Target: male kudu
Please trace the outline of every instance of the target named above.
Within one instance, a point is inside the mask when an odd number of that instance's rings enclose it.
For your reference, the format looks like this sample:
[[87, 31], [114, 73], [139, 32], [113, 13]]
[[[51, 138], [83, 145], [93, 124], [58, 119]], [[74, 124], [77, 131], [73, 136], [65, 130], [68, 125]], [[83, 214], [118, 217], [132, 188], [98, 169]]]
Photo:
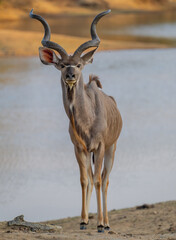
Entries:
[[[88, 215], [90, 199], [94, 183], [96, 191], [98, 219], [97, 224], [98, 231], [103, 233], [104, 229], [109, 229], [109, 225], [107, 209], [107, 192], [109, 181], [109, 175], [113, 165], [116, 143], [121, 131], [122, 125], [122, 121], [121, 116], [114, 99], [100, 90], [101, 84], [97, 76], [90, 76], [88, 84], [84, 84], [82, 73], [82, 70], [85, 65], [93, 61], [93, 54], [100, 44], [100, 40], [96, 32], [96, 24], [101, 18], [110, 12], [110, 10], [98, 14], [93, 21], [91, 27], [91, 34], [92, 40], [85, 42], [75, 51], [73, 55], [69, 56], [63, 47], [56, 43], [50, 41], [50, 28], [48, 24], [41, 16], [33, 14], [33, 9], [30, 13], [30, 17], [38, 20], [43, 24], [45, 31], [44, 37], [41, 43], [44, 47], [39, 47], [39, 55], [42, 63], [49, 65], [54, 65], [57, 69], [61, 71], [61, 81], [63, 96], [63, 101], [66, 113], [70, 121], [69, 128], [70, 137], [74, 145], [75, 154], [80, 168], [80, 179], [82, 190], [82, 208], [80, 229], [86, 229], [86, 225], [88, 224]], [[102, 188], [103, 208], [103, 214], [102, 214], [100, 189]], [[81, 56], [81, 55], [85, 50], [92, 47], [96, 48]], [[92, 153], [94, 165], [94, 174], [91, 165], [91, 153]], [[52, 49], [56, 50], [61, 55], [58, 57]], [[104, 167], [101, 175], [103, 160], [104, 158]]]

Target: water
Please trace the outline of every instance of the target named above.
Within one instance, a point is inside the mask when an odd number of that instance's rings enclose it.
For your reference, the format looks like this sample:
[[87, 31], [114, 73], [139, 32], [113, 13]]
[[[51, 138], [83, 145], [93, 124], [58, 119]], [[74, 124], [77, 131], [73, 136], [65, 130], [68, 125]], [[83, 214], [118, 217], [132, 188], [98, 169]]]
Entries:
[[123, 15], [115, 14], [117, 15], [111, 17], [114, 23], [115, 24], [108, 24], [112, 26], [108, 28], [106, 37], [107, 36], [108, 38], [108, 34], [112, 37], [110, 38], [121, 36], [131, 36], [135, 37], [134, 40], [139, 40], [143, 41], [141, 37], [152, 37], [150, 40], [154, 40], [153, 38], [157, 38], [159, 42], [163, 38], [169, 39], [173, 39], [176, 38], [176, 16], [175, 11], [165, 11], [163, 12], [158, 12], [140, 13], [136, 14], [132, 13], [128, 14], [121, 14]]
[[133, 36], [138, 37], [145, 37], [162, 38], [167, 38], [169, 39], [176, 38], [176, 22], [174, 23], [156, 24], [152, 25], [154, 26], [148, 25], [133, 26], [129, 27], [129, 26], [122, 29], [116, 31], [116, 34], [120, 34]]
[[[68, 121], [63, 107], [60, 80], [60, 74], [54, 67], [42, 65], [38, 58], [18, 58], [0, 59], [0, 157], [0, 220], [9, 220], [22, 213], [28, 221], [38, 221], [80, 215], [81, 205], [81, 189], [79, 179], [79, 168], [74, 156], [73, 147], [68, 135]], [[117, 102], [123, 118], [123, 130], [119, 140], [113, 169], [110, 178], [108, 197], [108, 209], [129, 207], [135, 205], [176, 199], [176, 124], [176, 83], [175, 79], [176, 73], [175, 63], [176, 55], [176, 49], [167, 50], [141, 50], [102, 52], [96, 54], [92, 65], [86, 66], [84, 70], [84, 78], [87, 83], [89, 73], [94, 73], [100, 76], [104, 91], [108, 94], [114, 96]], [[95, 192], [93, 192], [90, 209], [91, 212], [96, 212], [96, 203]]]

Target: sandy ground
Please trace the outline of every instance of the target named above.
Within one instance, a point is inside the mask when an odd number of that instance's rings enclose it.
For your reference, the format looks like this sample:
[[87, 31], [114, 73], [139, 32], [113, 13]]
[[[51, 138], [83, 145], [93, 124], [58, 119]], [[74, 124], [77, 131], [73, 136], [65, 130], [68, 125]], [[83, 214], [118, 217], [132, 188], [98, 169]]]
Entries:
[[8, 227], [6, 222], [0, 222], [0, 240], [8, 240], [12, 239], [25, 240], [41, 239], [46, 240], [46, 239], [59, 240], [85, 240], [89, 239], [93, 240], [98, 239], [102, 240], [107, 239], [111, 240], [118, 239], [116, 240], [125, 239], [136, 240], [140, 239], [145, 240], [157, 240], [161, 239], [166, 240], [176, 240], [176, 201], [170, 201], [168, 202], [160, 203], [152, 205], [147, 205], [146, 209], [144, 204], [141, 210], [135, 207], [126, 209], [118, 210], [113, 210], [109, 212], [109, 217], [111, 228], [111, 230], [104, 233], [98, 233], [96, 229], [96, 214], [90, 214], [89, 221], [90, 222], [86, 230], [79, 230], [79, 225], [80, 217], [69, 218], [58, 220], [46, 222], [55, 225], [59, 225], [63, 227], [62, 233], [32, 232], [30, 230], [19, 227]]

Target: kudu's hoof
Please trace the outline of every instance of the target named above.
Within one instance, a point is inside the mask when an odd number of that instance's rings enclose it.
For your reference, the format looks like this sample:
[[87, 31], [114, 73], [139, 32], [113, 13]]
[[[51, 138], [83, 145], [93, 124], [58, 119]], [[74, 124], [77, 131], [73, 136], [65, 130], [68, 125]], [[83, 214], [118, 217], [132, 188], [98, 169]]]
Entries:
[[80, 230], [83, 230], [87, 229], [88, 222], [87, 225], [85, 222], [81, 222], [80, 225]]
[[107, 226], [103, 228], [107, 231], [111, 230], [110, 229], [110, 228], [111, 227]]
[[104, 226], [103, 225], [99, 225], [98, 224], [97, 229], [99, 233], [103, 233], [104, 231]]

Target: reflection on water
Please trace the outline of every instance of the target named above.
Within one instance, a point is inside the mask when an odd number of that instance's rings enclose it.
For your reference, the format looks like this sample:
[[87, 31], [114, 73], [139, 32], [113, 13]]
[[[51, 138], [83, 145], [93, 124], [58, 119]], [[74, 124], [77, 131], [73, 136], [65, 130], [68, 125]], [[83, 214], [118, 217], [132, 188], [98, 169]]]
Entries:
[[134, 36], [135, 36], [136, 41], [139, 36], [141, 40], [142, 38], [140, 37], [150, 37], [161, 38], [165, 38], [169, 39], [176, 38], [176, 22], [172, 23], [166, 24], [168, 23], [162, 24], [155, 24], [151, 26], [149, 25], [130, 26], [124, 27], [123, 29], [119, 29], [115, 31], [109, 32], [110, 36], [112, 33], [112, 35], [116, 34], [120, 35]]
[[[133, 13], [113, 12], [104, 19], [103, 19], [101, 24], [98, 27], [98, 31], [102, 38], [109, 39], [118, 39], [118, 36], [121, 37], [124, 35], [134, 35], [133, 30], [137, 28], [138, 30], [135, 35], [137, 40], [139, 36], [143, 33], [143, 27], [157, 27], [161, 28], [163, 24], [168, 24], [169, 26], [173, 26], [172, 30], [175, 30], [175, 27], [172, 23], [176, 23], [176, 15], [174, 10], [172, 11], [157, 12], [141, 13]], [[75, 36], [90, 37], [89, 28], [84, 26], [90, 26], [90, 25], [94, 16], [74, 16], [76, 15], [68, 16], [58, 16], [57, 15], [50, 17], [52, 16], [45, 17], [50, 25], [52, 33], [64, 34], [69, 35]], [[28, 18], [21, 21], [6, 21], [0, 23], [0, 29], [13, 29], [27, 31], [39, 31], [43, 32], [41, 24], [37, 24], [34, 20]], [[173, 36], [170, 31], [170, 36], [167, 36], [167, 29], [164, 29], [163, 35], [160, 33], [158, 36], [161, 37], [175, 37], [175, 31], [173, 31]], [[154, 29], [152, 37], [153, 36], [157, 36], [157, 34]]]
[[[38, 58], [12, 58], [10, 59], [0, 59], [1, 72], [0, 77], [0, 186], [0, 220], [9, 220], [20, 214], [24, 214], [26, 219], [32, 221], [53, 219], [80, 214], [81, 198], [81, 189], [79, 181], [79, 169], [73, 153], [73, 147], [69, 138], [68, 129], [68, 120], [63, 108], [60, 80], [60, 73], [51, 66], [45, 66], [40, 63]], [[106, 52], [97, 53], [94, 60], [94, 64], [87, 66], [84, 71], [85, 80], [88, 81], [88, 73], [94, 73], [99, 75], [105, 92], [115, 97], [123, 117], [124, 126], [119, 140], [116, 157], [110, 179], [108, 206], [109, 209], [126, 207], [144, 203], [148, 203], [167, 200], [172, 200], [176, 198], [175, 186], [176, 180], [176, 150], [175, 146], [176, 138], [176, 95], [175, 66], [176, 50], [170, 50], [124, 51]], [[93, 193], [90, 210], [96, 212], [96, 204], [95, 193]]]

